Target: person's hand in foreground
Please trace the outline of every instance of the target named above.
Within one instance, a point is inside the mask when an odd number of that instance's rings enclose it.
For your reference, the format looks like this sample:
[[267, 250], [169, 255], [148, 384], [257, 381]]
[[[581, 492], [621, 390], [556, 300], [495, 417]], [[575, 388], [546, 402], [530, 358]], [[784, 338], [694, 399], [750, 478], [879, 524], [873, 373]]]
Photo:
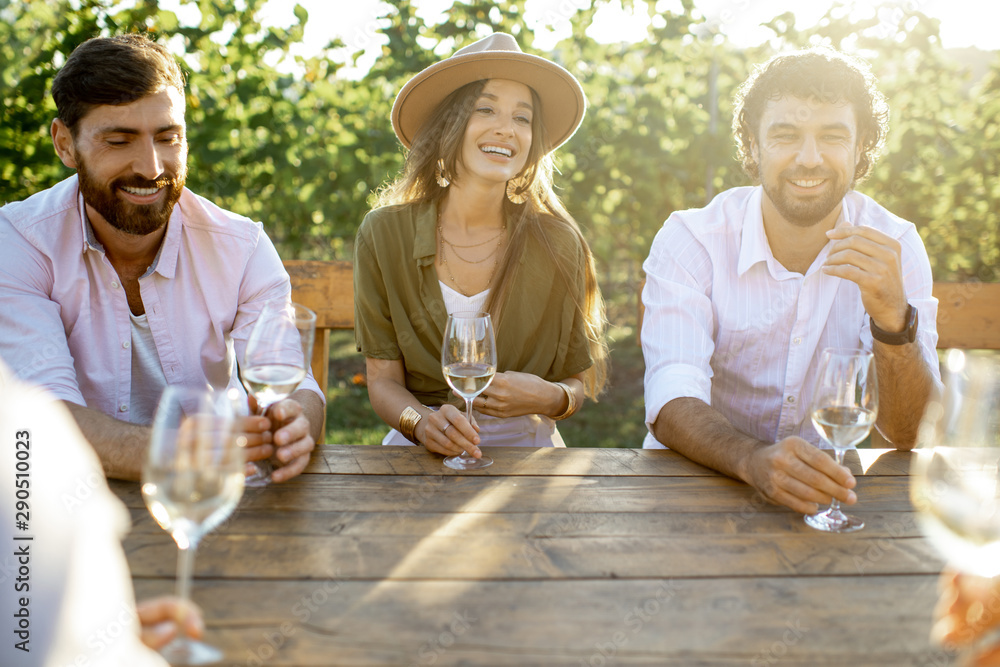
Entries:
[[975, 667], [1000, 667], [1000, 636], [993, 642], [980, 647], [975, 645], [992, 631], [1000, 629], [1000, 576], [990, 579], [945, 569], [939, 580], [940, 595], [934, 613], [934, 622], [931, 632], [932, 639], [950, 649], [966, 650], [967, 654], [963, 653], [963, 664]]
[[180, 627], [184, 628], [185, 635], [194, 639], [200, 639], [205, 631], [201, 610], [195, 603], [189, 601], [185, 604], [177, 596], [164, 596], [137, 602], [136, 608], [141, 627], [140, 640], [151, 649], [158, 650], [178, 636]]

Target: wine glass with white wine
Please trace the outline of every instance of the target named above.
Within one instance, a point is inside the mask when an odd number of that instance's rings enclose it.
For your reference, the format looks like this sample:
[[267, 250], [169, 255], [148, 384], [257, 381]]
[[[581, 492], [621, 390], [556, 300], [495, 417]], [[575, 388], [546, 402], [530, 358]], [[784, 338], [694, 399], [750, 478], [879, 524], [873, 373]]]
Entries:
[[[257, 402], [257, 415], [264, 415], [269, 406], [289, 396], [306, 376], [308, 365], [311, 360], [315, 334], [316, 314], [306, 307], [285, 299], [277, 299], [265, 303], [248, 339], [240, 374], [243, 385]], [[274, 467], [269, 460], [253, 462], [258, 471], [247, 478], [246, 485], [252, 487], [266, 486]]]
[[[465, 400], [468, 421], [473, 424], [472, 401], [489, 386], [496, 372], [497, 361], [496, 348], [492, 320], [488, 313], [463, 312], [449, 315], [442, 344], [442, 366], [444, 377], [451, 388]], [[446, 466], [459, 470], [469, 470], [487, 467], [493, 463], [492, 459], [484, 454], [480, 459], [475, 459], [464, 450], [461, 455], [449, 457], [443, 461]]]
[[[221, 524], [234, 510], [242, 496], [244, 485], [244, 463], [243, 450], [233, 432], [234, 414], [231, 395], [213, 390], [168, 386], [161, 397], [154, 418], [149, 449], [142, 473], [142, 494], [149, 511], [160, 526], [171, 534], [179, 549], [177, 576], [177, 596], [185, 602], [189, 601], [193, 562], [198, 545], [202, 537]], [[219, 662], [223, 656], [219, 649], [185, 636], [183, 619], [177, 619], [181, 634], [160, 651], [170, 664], [198, 665]]]
[[[821, 356], [811, 408], [812, 423], [823, 440], [834, 449], [837, 464], [842, 465], [846, 451], [853, 448], [867, 436], [876, 420], [878, 411], [877, 379], [873, 354], [862, 350], [826, 348]], [[827, 511], [804, 517], [805, 522], [815, 529], [831, 532], [850, 532], [864, 528], [864, 523], [859, 518], [845, 514], [840, 508], [839, 499], [833, 498]]]
[[911, 497], [922, 531], [954, 568], [981, 577], [1000, 577], [1000, 357], [949, 349], [942, 369], [943, 393], [930, 401], [924, 413], [918, 438], [918, 445], [911, 472]]

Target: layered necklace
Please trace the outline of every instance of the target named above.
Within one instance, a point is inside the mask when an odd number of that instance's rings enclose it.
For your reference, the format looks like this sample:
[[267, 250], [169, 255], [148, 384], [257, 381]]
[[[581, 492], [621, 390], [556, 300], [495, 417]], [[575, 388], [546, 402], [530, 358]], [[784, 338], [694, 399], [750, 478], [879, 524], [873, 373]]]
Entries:
[[[440, 221], [440, 212], [438, 212], [438, 232], [441, 262], [447, 273], [449, 280], [460, 293], [467, 297], [474, 296], [461, 285], [451, 271], [445, 251], [446, 246], [450, 249], [452, 254], [459, 260], [467, 264], [481, 264], [493, 257], [493, 265], [487, 283], [487, 287], [491, 284], [496, 272], [501, 254], [500, 250], [505, 240], [506, 225], [494, 236], [484, 241], [468, 245], [459, 245], [448, 241], [444, 235], [443, 228]], [[477, 260], [471, 260], [464, 257], [458, 252], [459, 248], [463, 250], [485, 246], [495, 241], [496, 245], [489, 254]]]

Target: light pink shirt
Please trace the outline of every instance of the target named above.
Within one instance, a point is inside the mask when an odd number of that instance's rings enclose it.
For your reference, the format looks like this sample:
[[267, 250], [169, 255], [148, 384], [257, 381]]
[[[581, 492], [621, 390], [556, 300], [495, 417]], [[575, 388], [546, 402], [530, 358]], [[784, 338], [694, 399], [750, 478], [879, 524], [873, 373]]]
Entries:
[[[131, 371], [132, 354], [129, 308], [123, 286], [86, 220], [75, 175], [43, 192], [0, 208], [0, 355], [21, 379], [44, 387], [60, 399], [92, 408], [123, 421], [130, 421]], [[141, 296], [166, 382], [186, 386], [240, 387], [235, 370], [237, 359], [242, 359], [250, 331], [264, 301], [289, 295], [291, 282], [261, 224], [222, 209], [185, 189], [171, 216], [161, 248], [152, 268], [139, 281]], [[323, 395], [310, 374], [300, 386]]]
[[[760, 187], [741, 187], [719, 194], [704, 208], [673, 213], [657, 234], [644, 267], [647, 278], [643, 294], [645, 310], [641, 337], [645, 362], [646, 426], [653, 424], [663, 406], [677, 397], [697, 397], [725, 416], [739, 431], [769, 443], [795, 434], [817, 445], [822, 443], [809, 419], [809, 407], [819, 355], [825, 347], [872, 348], [872, 336], [857, 284], [821, 272], [831, 244], [827, 244], [804, 275], [786, 270], [772, 255], [763, 227]], [[908, 300], [919, 312], [918, 344], [930, 368], [938, 375], [936, 318], [937, 301], [932, 295], [932, 276], [926, 252], [914, 225], [890, 213], [866, 196], [851, 190], [843, 200], [837, 226], [865, 225], [876, 229], [901, 242], [903, 279]], [[662, 448], [650, 432], [644, 442], [644, 448]]]

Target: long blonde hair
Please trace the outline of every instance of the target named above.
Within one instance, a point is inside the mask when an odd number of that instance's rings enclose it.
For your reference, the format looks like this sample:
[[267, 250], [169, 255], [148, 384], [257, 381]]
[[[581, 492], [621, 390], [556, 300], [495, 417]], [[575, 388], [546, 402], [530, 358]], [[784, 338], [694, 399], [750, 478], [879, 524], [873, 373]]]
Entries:
[[[532, 142], [522, 175], [529, 184], [523, 193], [527, 198], [524, 204], [514, 204], [505, 197], [503, 201], [503, 214], [510, 227], [510, 241], [493, 281], [486, 307], [499, 326], [529, 236], [536, 238], [552, 259], [567, 285], [572, 285], [578, 267], [570, 264], [570, 258], [559, 254], [553, 242], [554, 231], [561, 228], [577, 238], [584, 253], [586, 281], [583, 301], [575, 304], [583, 318], [593, 364], [584, 374], [585, 394], [595, 400], [605, 387], [608, 373], [608, 350], [605, 337], [606, 320], [603, 300], [597, 278], [594, 257], [577, 223], [565, 208], [553, 189], [553, 164], [551, 152], [545, 152], [546, 134], [537, 94], [532, 90], [533, 103], [536, 110], [532, 117]], [[438, 159], [443, 159], [446, 173], [454, 179], [466, 128], [477, 101], [487, 81], [482, 79], [457, 89], [441, 103], [415, 137], [400, 174], [376, 193], [376, 206], [440, 203], [448, 191], [438, 185], [435, 178]]]

